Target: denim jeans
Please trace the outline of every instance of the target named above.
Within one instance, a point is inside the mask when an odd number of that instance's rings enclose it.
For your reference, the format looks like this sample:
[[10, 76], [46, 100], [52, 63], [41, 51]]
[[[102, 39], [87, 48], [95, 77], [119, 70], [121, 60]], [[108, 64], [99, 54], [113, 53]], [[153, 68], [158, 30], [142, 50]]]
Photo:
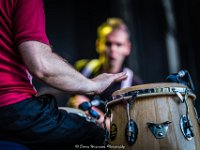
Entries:
[[41, 96], [35, 97], [22, 101], [18, 103], [2, 107], [0, 107], [0, 140], [4, 140], [17, 142], [26, 145], [32, 149], [41, 150], [45, 149], [49, 150], [68, 149], [76, 149], [77, 146], [82, 145], [88, 146], [91, 145], [95, 145], [99, 146], [103, 145], [104, 137], [104, 130], [98, 126], [94, 123], [89, 121], [83, 117], [76, 114], [70, 113], [64, 110], [60, 110], [57, 105], [56, 100], [53, 96], [49, 95], [43, 95]]

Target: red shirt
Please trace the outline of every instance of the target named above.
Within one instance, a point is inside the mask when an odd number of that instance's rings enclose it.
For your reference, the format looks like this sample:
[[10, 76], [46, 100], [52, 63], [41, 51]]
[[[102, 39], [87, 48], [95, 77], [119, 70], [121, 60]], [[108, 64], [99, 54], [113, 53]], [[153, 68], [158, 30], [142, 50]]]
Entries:
[[4, 106], [18, 102], [26, 99], [31, 97], [37, 93], [32, 84], [32, 78], [25, 66], [22, 60], [17, 48], [20, 43], [31, 40], [38, 41], [42, 42], [49, 45], [49, 42], [45, 32], [45, 21], [44, 8], [43, 0], [0, 0], [0, 106]]

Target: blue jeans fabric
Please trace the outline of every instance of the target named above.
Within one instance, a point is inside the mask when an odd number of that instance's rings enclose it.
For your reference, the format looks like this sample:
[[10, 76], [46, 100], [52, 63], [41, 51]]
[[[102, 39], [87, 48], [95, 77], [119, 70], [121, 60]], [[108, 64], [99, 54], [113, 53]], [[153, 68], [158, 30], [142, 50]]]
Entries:
[[86, 121], [84, 117], [79, 116], [76, 114], [69, 113], [64, 110], [58, 109], [56, 101], [54, 97], [50, 95], [41, 95], [43, 96], [34, 97], [30, 99], [27, 99], [21, 102], [3, 107], [0, 108], [0, 140], [4, 140], [17, 142], [26, 145], [32, 149], [41, 150], [46, 149], [50, 150], [68, 149], [76, 149], [75, 146], [80, 144], [87, 145], [95, 145], [99, 146], [103, 145], [104, 137], [104, 130], [99, 127], [95, 123]]

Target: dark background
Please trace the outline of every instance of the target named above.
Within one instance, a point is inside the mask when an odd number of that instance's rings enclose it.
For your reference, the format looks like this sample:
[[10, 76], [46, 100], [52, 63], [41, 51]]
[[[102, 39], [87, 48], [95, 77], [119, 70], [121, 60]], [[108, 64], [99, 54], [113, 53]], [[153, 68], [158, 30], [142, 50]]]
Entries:
[[[200, 0], [116, 0], [69, 0], [65, 1], [57, 0], [45, 0], [46, 21], [47, 33], [53, 49], [57, 53], [64, 57], [72, 64], [78, 59], [98, 57], [95, 48], [96, 28], [108, 17], [121, 17], [126, 21], [130, 29], [132, 37], [133, 47], [132, 53], [128, 59], [128, 65], [143, 79], [144, 83], [164, 82], [166, 77], [171, 73], [175, 73], [182, 69], [187, 69], [190, 73], [195, 86], [195, 94], [197, 95], [196, 106], [199, 112], [200, 110], [200, 104], [199, 100], [200, 86], [200, 62], [198, 52], [200, 48], [200, 23], [199, 19], [200, 9]], [[166, 35], [168, 34], [173, 35], [176, 42], [177, 50], [176, 61], [178, 65], [174, 64], [175, 69], [168, 64], [173, 64], [173, 59], [168, 54], [169, 49], [166, 43]], [[171, 14], [174, 20], [174, 24], [170, 25], [166, 16], [166, 7], [164, 7], [164, 1], [171, 3]], [[42, 85], [38, 83], [37, 85], [39, 89]]]

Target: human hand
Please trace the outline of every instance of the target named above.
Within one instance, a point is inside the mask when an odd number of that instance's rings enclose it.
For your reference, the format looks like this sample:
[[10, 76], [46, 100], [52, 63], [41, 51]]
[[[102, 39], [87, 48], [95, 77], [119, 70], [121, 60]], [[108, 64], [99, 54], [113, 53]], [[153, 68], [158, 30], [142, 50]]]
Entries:
[[104, 73], [99, 75], [91, 80], [95, 83], [93, 89], [94, 87], [94, 92], [95, 94], [99, 94], [101, 93], [113, 83], [115, 82], [119, 82], [126, 79], [127, 77], [126, 72], [120, 72], [122, 73], [112, 74]]

